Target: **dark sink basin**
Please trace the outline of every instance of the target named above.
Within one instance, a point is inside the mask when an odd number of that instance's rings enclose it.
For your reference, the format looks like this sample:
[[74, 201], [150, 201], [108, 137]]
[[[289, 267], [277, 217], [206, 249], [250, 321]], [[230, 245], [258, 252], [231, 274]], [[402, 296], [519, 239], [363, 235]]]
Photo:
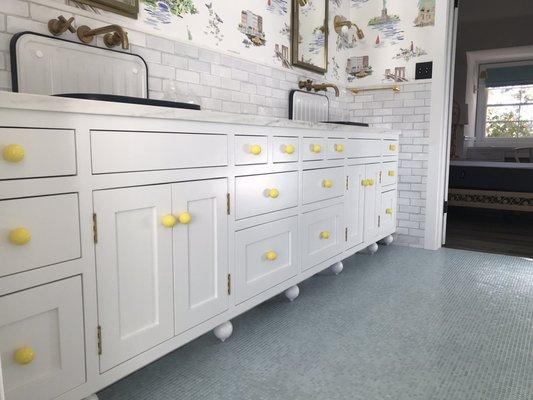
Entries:
[[53, 96], [71, 98], [95, 100], [113, 102], [134, 104], [155, 106], [194, 110], [198, 110], [202, 109], [199, 105], [193, 104], [176, 102], [161, 100], [141, 98], [106, 94], [78, 93], [69, 93], [65, 94], [58, 94]]

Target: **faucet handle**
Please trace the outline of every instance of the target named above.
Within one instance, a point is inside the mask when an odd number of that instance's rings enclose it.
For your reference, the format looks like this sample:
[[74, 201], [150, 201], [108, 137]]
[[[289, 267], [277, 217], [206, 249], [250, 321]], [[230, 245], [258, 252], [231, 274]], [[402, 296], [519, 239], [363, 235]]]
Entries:
[[73, 27], [74, 17], [71, 17], [67, 20], [62, 14], [56, 19], [52, 19], [48, 21], [48, 29], [54, 36], [58, 36], [62, 34], [68, 30], [72, 33], [76, 33], [76, 29]]

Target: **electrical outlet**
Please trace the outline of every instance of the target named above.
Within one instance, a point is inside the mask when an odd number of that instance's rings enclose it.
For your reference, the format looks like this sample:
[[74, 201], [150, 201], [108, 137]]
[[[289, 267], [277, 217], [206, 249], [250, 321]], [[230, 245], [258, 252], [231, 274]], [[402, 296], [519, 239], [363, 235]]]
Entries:
[[415, 78], [416, 80], [425, 79], [430, 79], [432, 78], [432, 74], [433, 62], [425, 62], [423, 63], [417, 63], [416, 65], [415, 74]]

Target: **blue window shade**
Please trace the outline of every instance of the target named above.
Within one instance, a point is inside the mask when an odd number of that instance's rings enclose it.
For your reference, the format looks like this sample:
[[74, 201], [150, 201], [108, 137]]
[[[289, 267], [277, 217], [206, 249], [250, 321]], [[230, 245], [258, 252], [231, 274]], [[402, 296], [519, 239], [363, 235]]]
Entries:
[[533, 65], [524, 65], [522, 66], [517, 66], [494, 68], [489, 68], [486, 70], [487, 76], [485, 80], [485, 87], [498, 87], [522, 85], [529, 85], [533, 84]]

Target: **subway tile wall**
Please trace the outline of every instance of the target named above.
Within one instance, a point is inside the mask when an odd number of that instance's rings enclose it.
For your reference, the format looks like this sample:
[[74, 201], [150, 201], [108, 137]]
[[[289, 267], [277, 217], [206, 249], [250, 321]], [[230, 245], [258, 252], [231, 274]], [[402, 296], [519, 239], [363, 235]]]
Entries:
[[[203, 109], [287, 118], [289, 90], [297, 88], [298, 80], [309, 78], [323, 81], [325, 77], [304, 71], [273, 68], [186, 44], [139, 32], [128, 30], [131, 44], [131, 52], [139, 54], [146, 60], [149, 70], [150, 98], [162, 98], [171, 81], [178, 81], [181, 88], [186, 88], [201, 98]], [[377, 127], [386, 127], [401, 131], [400, 146], [398, 222], [397, 244], [423, 247], [424, 235], [427, 165], [431, 85], [427, 84], [406, 84], [401, 93], [383, 91], [354, 95], [342, 91], [339, 99], [328, 93], [330, 100], [330, 119], [362, 121]], [[45, 6], [25, 0], [0, 0], [0, 90], [11, 91], [11, 79], [9, 55], [9, 41], [14, 33], [27, 30], [47, 34], [46, 22], [62, 13], [66, 17], [75, 16], [78, 24], [97, 25], [102, 23], [83, 15], [69, 14], [52, 6]], [[77, 42], [76, 36], [67, 32], [63, 37]]]

